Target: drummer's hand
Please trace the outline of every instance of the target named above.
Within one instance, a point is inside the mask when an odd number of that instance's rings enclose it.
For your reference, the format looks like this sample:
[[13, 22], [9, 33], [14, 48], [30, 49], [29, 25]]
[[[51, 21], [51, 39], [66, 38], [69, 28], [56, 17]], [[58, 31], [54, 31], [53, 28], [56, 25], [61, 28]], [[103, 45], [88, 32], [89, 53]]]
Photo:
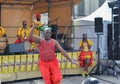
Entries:
[[37, 26], [36, 22], [33, 22], [32, 28], [37, 28]]
[[24, 42], [24, 39], [22, 37], [21, 41]]
[[26, 37], [25, 36], [24, 41], [27, 41], [29, 39]]

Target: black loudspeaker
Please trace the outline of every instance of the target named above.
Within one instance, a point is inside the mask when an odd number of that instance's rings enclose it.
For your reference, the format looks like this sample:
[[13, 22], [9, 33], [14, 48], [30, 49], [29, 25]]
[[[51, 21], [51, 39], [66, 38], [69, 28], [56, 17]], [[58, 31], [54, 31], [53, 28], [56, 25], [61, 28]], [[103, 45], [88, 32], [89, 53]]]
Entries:
[[19, 44], [8, 44], [6, 48], [5, 53], [12, 53], [10, 54], [19, 53], [24, 53], [25, 52], [24, 45], [25, 44], [21, 43]]
[[49, 26], [52, 27], [52, 34], [57, 34], [58, 29], [58, 25], [57, 24], [53, 24]]
[[108, 30], [107, 35], [107, 41], [108, 53], [108, 59], [113, 59], [112, 50], [111, 41], [112, 43], [112, 24], [108, 24], [107, 27]]
[[[108, 47], [108, 59], [113, 60], [114, 58], [115, 60], [120, 60], [119, 54], [120, 55], [120, 39], [119, 39], [119, 36], [120, 36], [120, 29], [119, 29], [119, 25], [118, 24], [114, 24], [114, 32], [113, 33], [112, 24], [108, 24], [107, 27], [108, 28], [108, 32], [107, 32], [107, 47]], [[113, 37], [113, 35], [115, 36]], [[115, 51], [113, 52], [113, 50]], [[115, 54], [113, 55], [113, 53]], [[113, 40], [115, 40], [113, 41]], [[114, 38], [114, 39], [113, 39]], [[114, 48], [114, 49], [113, 49]]]
[[99, 18], [95, 18], [95, 33], [102, 34], [103, 34], [103, 23], [102, 18], [98, 17]]

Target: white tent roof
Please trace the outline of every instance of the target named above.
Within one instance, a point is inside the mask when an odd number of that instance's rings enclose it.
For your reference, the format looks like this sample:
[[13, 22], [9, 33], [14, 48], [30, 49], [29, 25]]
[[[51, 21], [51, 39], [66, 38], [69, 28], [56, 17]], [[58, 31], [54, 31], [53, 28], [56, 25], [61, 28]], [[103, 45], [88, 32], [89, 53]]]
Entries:
[[109, 8], [108, 4], [108, 0], [106, 0], [102, 6], [94, 12], [86, 17], [78, 19], [73, 20], [76, 21], [83, 20], [94, 21], [94, 18], [98, 17], [102, 17], [103, 19], [104, 20], [111, 21], [111, 16], [112, 18], [111, 13], [111, 8]]

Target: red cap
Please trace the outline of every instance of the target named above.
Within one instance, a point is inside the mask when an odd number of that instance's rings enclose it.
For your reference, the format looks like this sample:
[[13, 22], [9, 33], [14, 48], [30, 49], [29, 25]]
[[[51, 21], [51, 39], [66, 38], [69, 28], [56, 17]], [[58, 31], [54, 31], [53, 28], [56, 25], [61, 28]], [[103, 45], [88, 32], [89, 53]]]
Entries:
[[36, 16], [36, 18], [41, 18], [41, 14], [39, 13], [37, 13]]

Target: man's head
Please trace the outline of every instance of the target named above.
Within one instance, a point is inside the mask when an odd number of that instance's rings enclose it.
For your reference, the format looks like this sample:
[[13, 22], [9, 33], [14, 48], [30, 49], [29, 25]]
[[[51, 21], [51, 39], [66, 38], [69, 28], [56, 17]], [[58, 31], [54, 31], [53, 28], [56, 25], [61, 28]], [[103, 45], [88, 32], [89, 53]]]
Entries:
[[41, 15], [40, 13], [37, 13], [36, 16], [37, 21], [40, 21]]
[[23, 22], [23, 28], [27, 28], [27, 21], [25, 19]]
[[87, 40], [87, 34], [84, 33], [83, 36], [83, 40]]
[[48, 27], [44, 29], [44, 32], [45, 40], [49, 40], [51, 36], [52, 32], [51, 33], [51, 28], [48, 28]]

